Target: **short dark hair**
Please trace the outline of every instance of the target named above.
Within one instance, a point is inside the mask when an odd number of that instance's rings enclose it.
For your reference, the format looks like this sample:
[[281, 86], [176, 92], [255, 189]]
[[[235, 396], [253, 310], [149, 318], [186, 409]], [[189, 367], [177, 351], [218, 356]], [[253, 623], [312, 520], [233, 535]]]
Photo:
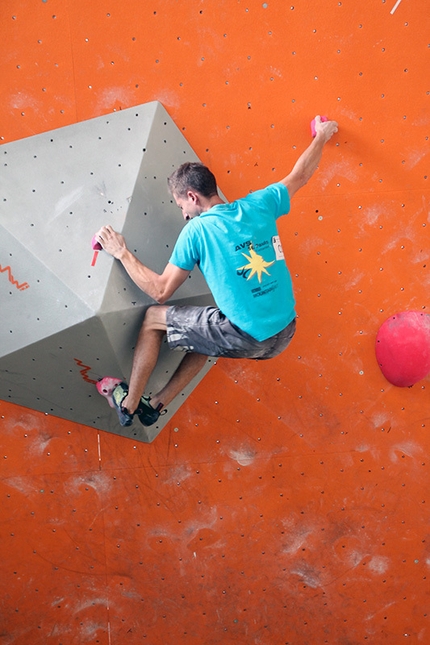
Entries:
[[168, 179], [168, 185], [170, 192], [178, 197], [185, 197], [188, 190], [193, 190], [208, 198], [217, 194], [217, 185], [215, 177], [211, 171], [204, 164], [197, 162], [185, 162], [176, 170], [172, 174]]

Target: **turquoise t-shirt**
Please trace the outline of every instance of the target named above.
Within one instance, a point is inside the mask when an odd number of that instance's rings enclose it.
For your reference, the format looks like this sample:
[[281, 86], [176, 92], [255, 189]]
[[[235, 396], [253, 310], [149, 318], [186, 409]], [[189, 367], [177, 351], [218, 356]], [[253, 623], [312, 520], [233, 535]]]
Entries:
[[287, 188], [281, 183], [276, 183], [231, 203], [217, 205], [189, 221], [180, 234], [169, 262], [182, 269], [190, 271], [197, 265], [204, 276], [218, 307], [232, 323], [259, 341], [267, 339], [285, 328], [295, 316], [295, 303], [291, 278], [286, 265], [276, 225], [277, 218], [289, 212], [290, 202]]

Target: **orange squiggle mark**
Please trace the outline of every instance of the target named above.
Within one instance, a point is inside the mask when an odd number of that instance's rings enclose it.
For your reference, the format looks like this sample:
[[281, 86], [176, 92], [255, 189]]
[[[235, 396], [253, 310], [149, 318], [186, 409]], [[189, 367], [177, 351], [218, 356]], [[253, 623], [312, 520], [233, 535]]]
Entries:
[[84, 363], [78, 359], [74, 358], [76, 359], [74, 359], [78, 366], [83, 368], [80, 372], [82, 376], [85, 381], [92, 384], [95, 384], [99, 381], [89, 378], [87, 373], [91, 370], [91, 367], [89, 366], [84, 365]]
[[11, 272], [11, 267], [9, 266], [4, 267], [4, 269], [0, 264], [0, 272], [2, 273], [7, 271], [9, 280], [13, 286], [14, 285], [19, 290], [23, 290], [28, 289], [30, 285], [26, 282], [19, 284], [14, 278]]

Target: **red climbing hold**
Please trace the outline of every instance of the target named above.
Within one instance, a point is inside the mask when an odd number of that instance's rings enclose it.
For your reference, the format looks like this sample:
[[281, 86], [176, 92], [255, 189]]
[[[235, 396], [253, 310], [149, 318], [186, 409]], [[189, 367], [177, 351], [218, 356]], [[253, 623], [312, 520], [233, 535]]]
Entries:
[[375, 350], [377, 360], [382, 372], [387, 380], [394, 385], [401, 387], [409, 387], [426, 377], [430, 372], [430, 315], [426, 314], [421, 311], [408, 311], [395, 314], [386, 320], [381, 326], [377, 334]]

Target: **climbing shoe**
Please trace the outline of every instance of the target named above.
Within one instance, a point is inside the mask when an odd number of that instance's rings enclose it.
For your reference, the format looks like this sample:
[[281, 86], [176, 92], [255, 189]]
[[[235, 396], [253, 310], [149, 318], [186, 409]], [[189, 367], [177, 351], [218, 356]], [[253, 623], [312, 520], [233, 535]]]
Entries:
[[119, 421], [121, 426], [129, 426], [132, 424], [134, 415], [129, 413], [122, 405], [123, 400], [124, 400], [128, 393], [128, 387], [126, 383], [120, 382], [114, 389], [112, 393], [112, 401], [114, 405], [116, 411], [118, 415]]
[[149, 426], [154, 424], [162, 413], [161, 410], [163, 406], [161, 402], [157, 407], [158, 408], [153, 408], [150, 402], [150, 397], [142, 396], [139, 403], [139, 406], [135, 413], [137, 414], [140, 421], [144, 426]]

